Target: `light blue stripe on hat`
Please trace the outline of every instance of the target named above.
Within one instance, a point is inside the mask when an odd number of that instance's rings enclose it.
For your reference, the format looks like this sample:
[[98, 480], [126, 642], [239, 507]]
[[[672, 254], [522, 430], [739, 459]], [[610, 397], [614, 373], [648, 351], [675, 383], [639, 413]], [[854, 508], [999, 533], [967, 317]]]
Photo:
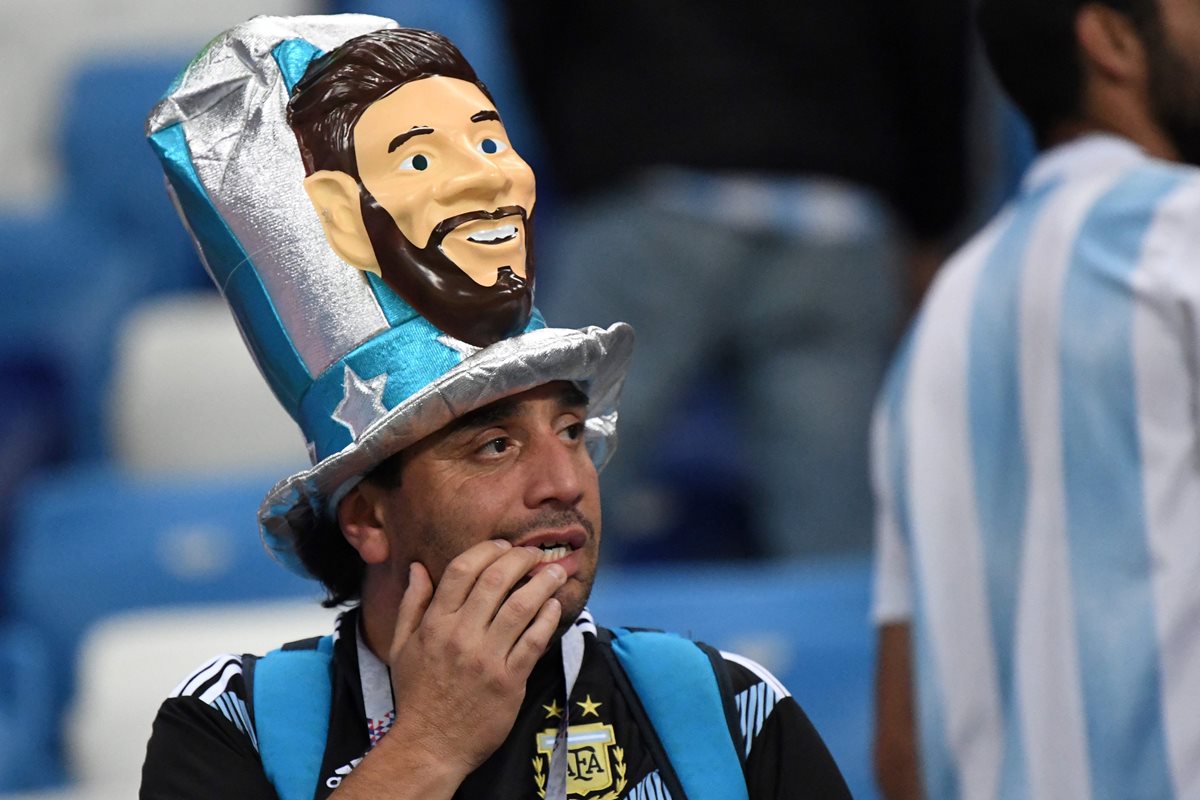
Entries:
[[369, 285], [387, 321], [391, 327], [397, 327], [418, 316], [417, 312], [406, 302], [401, 298], [377, 275], [368, 271], [365, 274]]
[[1026, 522], [1028, 491], [1028, 469], [1021, 402], [1019, 358], [1021, 289], [1032, 232], [1058, 182], [1040, 186], [1022, 199], [985, 260], [976, 285], [970, 318], [967, 399], [976, 512], [984, 563], [987, 610], [995, 654], [1003, 735], [999, 797], [1020, 797], [1027, 794], [1027, 776], [1015, 682], [1017, 595]]
[[[333, 364], [318, 377], [302, 402], [298, 422], [315, 448], [319, 460], [339, 451], [353, 442], [349, 428], [332, 417], [345, 395], [345, 367], [349, 367], [357, 377], [365, 381], [383, 375], [389, 376], [381, 399], [384, 407], [389, 411], [461, 363], [464, 354], [441, 341], [444, 333], [410, 309], [408, 321], [380, 334], [359, 346]], [[522, 334], [543, 328], [546, 322], [535, 308]], [[381, 295], [392, 298], [393, 305], [409, 307], [384, 286]]]
[[299, 410], [300, 400], [313, 379], [286, 331], [253, 264], [237, 239], [212, 204], [194, 168], [182, 124], [178, 122], [155, 133], [150, 138], [151, 145], [156, 151], [213, 278], [225, 297], [255, 351], [256, 360], [281, 404], [295, 419]]
[[301, 39], [290, 39], [280, 42], [272, 51], [272, 56], [278, 66], [289, 96], [313, 60], [322, 56], [324, 52], [308, 41]]
[[353, 442], [350, 430], [331, 416], [345, 396], [345, 370], [347, 366], [363, 381], [384, 375], [388, 378], [381, 400], [384, 406], [389, 411], [461, 362], [461, 354], [436, 340], [443, 334], [421, 316], [415, 316], [407, 322], [384, 332], [359, 346], [333, 364], [316, 379], [302, 403], [298, 422], [315, 447], [318, 459], [322, 459], [341, 450]]
[[1077, 238], [1065, 286], [1060, 353], [1062, 395], [1061, 410], [1067, 531], [1092, 784], [1095, 798], [1173, 797], [1162, 718], [1163, 703], [1152, 579], [1153, 567], [1147, 534], [1134, 362], [1134, 288], [1131, 282], [1159, 201], [1179, 184], [1179, 175], [1160, 168], [1141, 168], [1120, 181], [1093, 207]]

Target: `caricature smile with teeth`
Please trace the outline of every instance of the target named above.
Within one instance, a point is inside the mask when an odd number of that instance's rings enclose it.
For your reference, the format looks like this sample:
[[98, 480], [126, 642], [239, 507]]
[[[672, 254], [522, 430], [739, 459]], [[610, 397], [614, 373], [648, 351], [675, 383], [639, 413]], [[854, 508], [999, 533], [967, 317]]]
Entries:
[[467, 240], [473, 243], [477, 243], [493, 245], [505, 242], [514, 239], [517, 234], [517, 228], [514, 224], [491, 229], [468, 235]]
[[[438, 248], [448, 259], [456, 264], [474, 281], [482, 286], [494, 286], [502, 269], [506, 267], [520, 278], [526, 278], [525, 214], [511, 214], [498, 220], [493, 216], [504, 211], [499, 209], [478, 219], [462, 223], [441, 235]], [[434, 238], [439, 237], [440, 227], [434, 231]]]

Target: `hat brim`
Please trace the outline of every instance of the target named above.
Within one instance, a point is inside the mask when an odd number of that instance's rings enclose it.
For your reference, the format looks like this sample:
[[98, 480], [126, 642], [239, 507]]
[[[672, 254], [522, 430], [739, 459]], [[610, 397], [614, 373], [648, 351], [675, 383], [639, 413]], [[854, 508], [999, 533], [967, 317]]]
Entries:
[[258, 510], [263, 541], [271, 555], [297, 574], [312, 578], [297, 556], [297, 543], [306, 536], [337, 535], [337, 525], [331, 522], [329, 503], [341, 486], [365, 475], [387, 458], [430, 435], [462, 415], [493, 402], [554, 381], [568, 381], [583, 385], [589, 398], [586, 440], [589, 453], [598, 470], [602, 468], [615, 449], [617, 408], [633, 344], [633, 329], [625, 323], [616, 323], [607, 329], [592, 327], [578, 330], [550, 328], [536, 330], [484, 347], [391, 410], [361, 434], [353, 444], [275, 485]]

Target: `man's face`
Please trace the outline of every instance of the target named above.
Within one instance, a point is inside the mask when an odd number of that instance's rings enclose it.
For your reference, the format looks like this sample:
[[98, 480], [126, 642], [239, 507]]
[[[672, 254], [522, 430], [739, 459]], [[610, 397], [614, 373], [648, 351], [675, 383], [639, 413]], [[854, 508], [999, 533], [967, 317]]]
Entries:
[[575, 619], [585, 604], [595, 576], [600, 536], [600, 510], [597, 472], [583, 443], [587, 400], [570, 383], [554, 382], [495, 403], [467, 415], [409, 449], [403, 456], [399, 484], [386, 494], [385, 530], [395, 574], [407, 574], [407, 564], [416, 560], [424, 565], [437, 585], [448, 562], [479, 541], [502, 538], [517, 546], [537, 546], [544, 550], [543, 562], [534, 571], [556, 561], [567, 571], [568, 579], [555, 595], [562, 604], [564, 625]]
[[[534, 173], [512, 147], [494, 106], [474, 84], [463, 80], [436, 76], [409, 82], [367, 108], [354, 128], [355, 157], [362, 185], [388, 213], [407, 240], [419, 248], [427, 248], [436, 234], [441, 252], [481, 287], [495, 285], [500, 268], [509, 267], [517, 276], [526, 277], [527, 240], [526, 221], [535, 203]], [[506, 210], [498, 219], [476, 218], [477, 213], [493, 214], [499, 209]], [[447, 220], [452, 221], [450, 230], [437, 230]], [[452, 222], [467, 214], [463, 222]]]
[[1196, 0], [1160, 0], [1157, 28], [1146, 32], [1145, 41], [1148, 63], [1151, 112], [1155, 120], [1163, 129], [1178, 152], [1181, 161], [1200, 166], [1200, 2]]

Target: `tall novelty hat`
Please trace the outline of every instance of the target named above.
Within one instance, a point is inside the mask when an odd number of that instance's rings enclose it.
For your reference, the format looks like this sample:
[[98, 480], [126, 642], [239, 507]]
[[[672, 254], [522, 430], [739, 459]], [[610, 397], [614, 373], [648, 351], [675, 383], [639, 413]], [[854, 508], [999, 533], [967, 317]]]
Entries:
[[438, 34], [399, 28], [390, 20], [361, 15], [255, 18], [218, 36], [185, 69], [147, 119], [147, 135], [161, 160], [174, 201], [269, 386], [306, 436], [313, 466], [276, 484], [258, 510], [266, 546], [289, 568], [307, 574], [297, 555], [298, 542], [309, 536], [338, 535], [331, 514], [342, 494], [373, 467], [470, 410], [551, 381], [567, 380], [585, 387], [590, 399], [586, 441], [593, 460], [600, 469], [615, 447], [617, 404], [634, 337], [628, 325], [578, 330], [548, 328], [532, 304], [534, 269], [529, 237], [534, 205], [533, 174], [511, 147], [485, 88], [454, 47]]

